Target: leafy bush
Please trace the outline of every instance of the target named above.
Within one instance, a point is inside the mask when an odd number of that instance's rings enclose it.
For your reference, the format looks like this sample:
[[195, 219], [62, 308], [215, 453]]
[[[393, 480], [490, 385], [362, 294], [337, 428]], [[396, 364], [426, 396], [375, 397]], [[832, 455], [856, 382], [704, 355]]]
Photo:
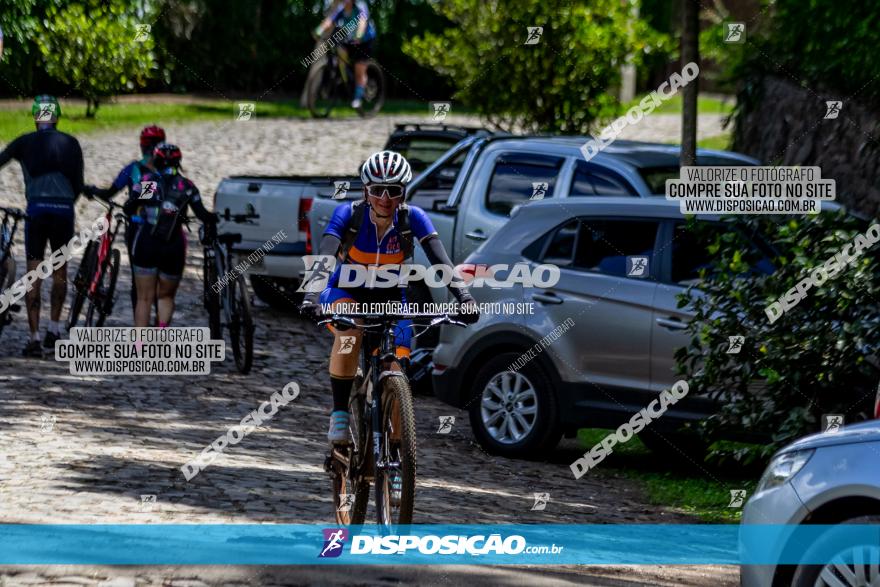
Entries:
[[[454, 24], [440, 33], [427, 33], [404, 44], [403, 50], [419, 62], [428, 65], [449, 79], [457, 89], [455, 96], [503, 127], [521, 126], [527, 129], [572, 134], [585, 132], [597, 118], [613, 115], [617, 100], [606, 91], [618, 82], [620, 66], [630, 57], [638, 65], [646, 54], [669, 50], [671, 41], [631, 15], [629, 4], [618, 0], [598, 0], [588, 3], [536, 0], [503, 3], [481, 0], [453, 0], [434, 4], [435, 10]], [[543, 33], [538, 43], [526, 45], [527, 27], [543, 26]]]
[[[719, 412], [701, 424], [702, 432], [711, 438], [720, 428], [770, 434], [771, 442], [762, 448], [744, 451], [746, 457], [764, 457], [798, 436], [819, 431], [821, 414], [844, 413], [848, 423], [868, 416], [880, 371], [873, 365], [880, 340], [880, 264], [877, 260], [879, 245], [866, 249], [861, 256], [819, 287], [810, 289], [801, 301], [771, 324], [764, 309], [837, 253], [859, 233], [864, 233], [868, 225], [842, 213], [824, 212], [816, 217], [779, 218], [764, 216], [737, 217], [729, 221], [734, 230], [720, 231], [710, 223], [691, 221], [691, 229], [703, 233], [710, 245], [711, 264], [701, 270], [701, 280], [680, 297], [679, 307], [690, 306], [696, 315], [688, 327], [691, 343], [677, 352], [678, 370], [686, 376], [692, 389], [709, 391], [722, 404]], [[743, 335], [746, 341], [740, 354], [727, 354], [729, 336]], [[748, 235], [763, 235], [764, 252], [749, 244]], [[755, 269], [770, 258], [776, 270], [768, 276]]]
[[119, 1], [103, 2], [94, 0], [85, 4], [71, 4], [62, 8], [50, 7], [47, 17], [36, 38], [48, 74], [57, 79], [78, 89], [87, 100], [87, 117], [93, 117], [102, 98], [124, 90], [132, 90], [145, 84], [154, 66], [151, 34], [138, 41], [137, 34], [139, 21], [126, 11], [127, 5]]

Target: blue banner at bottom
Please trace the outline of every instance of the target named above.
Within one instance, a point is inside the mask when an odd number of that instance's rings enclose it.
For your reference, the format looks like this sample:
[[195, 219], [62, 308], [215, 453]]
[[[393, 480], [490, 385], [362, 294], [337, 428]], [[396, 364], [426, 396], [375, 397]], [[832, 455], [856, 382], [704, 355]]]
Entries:
[[257, 525], [150, 525], [0, 525], [0, 564], [167, 565], [438, 564], [614, 565], [623, 564], [824, 564], [855, 551], [880, 553], [880, 525], [799, 526], [763, 525], [412, 525], [384, 531], [380, 526], [336, 526], [269, 524]]

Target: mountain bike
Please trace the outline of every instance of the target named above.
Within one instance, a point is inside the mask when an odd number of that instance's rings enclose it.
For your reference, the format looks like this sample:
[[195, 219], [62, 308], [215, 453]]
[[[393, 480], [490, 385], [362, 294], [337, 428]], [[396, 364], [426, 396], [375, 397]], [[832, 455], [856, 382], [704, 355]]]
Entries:
[[[247, 374], [251, 368], [253, 356], [253, 343], [254, 327], [248, 291], [243, 271], [238, 271], [232, 264], [232, 246], [242, 241], [241, 233], [230, 233], [218, 234], [212, 238], [206, 238], [203, 226], [200, 230], [200, 239], [204, 245], [203, 274], [203, 303], [208, 313], [211, 339], [218, 340], [223, 338], [222, 330], [224, 326], [228, 329], [236, 367], [243, 374]], [[258, 218], [258, 214], [231, 214], [227, 208], [223, 215], [217, 214], [218, 218], [239, 223], [245, 223]]]
[[[307, 105], [314, 118], [326, 118], [335, 107], [342, 103], [350, 103], [354, 97], [355, 82], [354, 69], [345, 49], [334, 44], [329, 50], [325, 59], [311, 71], [307, 80]], [[367, 81], [361, 107], [356, 111], [363, 117], [376, 115], [384, 105], [386, 84], [382, 70], [374, 60], [370, 59], [367, 62]]]
[[[11, 251], [19, 222], [26, 219], [27, 215], [20, 209], [0, 207], [0, 213], [2, 213], [2, 221], [0, 221], [0, 293], [4, 291], [13, 284], [16, 274], [16, 267]], [[21, 308], [16, 304], [11, 304], [0, 313], [0, 333], [12, 320], [11, 312], [16, 312]]]
[[100, 199], [96, 200], [107, 207], [106, 218], [110, 230], [104, 233], [98, 241], [89, 241], [81, 262], [73, 281], [74, 295], [70, 308], [67, 323], [68, 331], [76, 326], [84, 304], [88, 301], [84, 323], [86, 327], [101, 327], [113, 310], [115, 290], [119, 272], [121, 252], [113, 247], [118, 231], [129, 221], [123, 212], [112, 213], [114, 209], [122, 210], [122, 206], [111, 201]]
[[333, 447], [325, 462], [325, 469], [331, 476], [337, 524], [361, 525], [366, 517], [370, 481], [374, 481], [377, 522], [385, 527], [411, 523], [414, 505], [416, 470], [416, 432], [412, 393], [404, 371], [392, 370], [392, 364], [398, 361], [395, 354], [395, 332], [397, 319], [425, 318], [431, 320], [416, 337], [441, 324], [466, 325], [453, 319], [447, 314], [412, 313], [396, 314], [337, 313], [317, 323], [344, 329], [360, 328], [363, 332], [362, 353], [349, 402], [350, 424], [350, 442], [346, 445]]

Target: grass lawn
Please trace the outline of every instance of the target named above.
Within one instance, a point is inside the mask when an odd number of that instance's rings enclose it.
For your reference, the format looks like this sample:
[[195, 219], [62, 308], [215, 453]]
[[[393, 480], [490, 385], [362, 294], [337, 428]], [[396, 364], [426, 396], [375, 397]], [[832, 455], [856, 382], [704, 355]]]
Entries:
[[[698, 98], [698, 114], [718, 114], [727, 115], [731, 113], [735, 104], [735, 99], [731, 97], [725, 101], [713, 96], [700, 95]], [[682, 95], [679, 93], [671, 98], [663, 102], [653, 110], [652, 114], [680, 114], [682, 111]], [[619, 114], [622, 115], [631, 107], [637, 105], [647, 94], [643, 94], [636, 97], [632, 102], [622, 105]]]
[[[761, 466], [745, 469], [741, 466], [735, 465], [722, 469], [703, 463], [674, 463], [649, 451], [637, 437], [624, 444], [613, 446], [613, 453], [588, 473], [624, 477], [636, 481], [642, 488], [650, 503], [697, 516], [701, 521], [709, 523], [738, 523], [741, 517], [741, 508], [729, 508], [731, 489], [746, 489], [748, 498], [754, 490], [761, 472]], [[577, 437], [587, 451], [612, 431], [602, 429], [581, 429]]]
[[[62, 103], [63, 116], [59, 128], [64, 131], [76, 135], [121, 128], [135, 128], [149, 124], [169, 125], [200, 121], [232, 121], [238, 114], [238, 101], [231, 101], [194, 98], [192, 102], [185, 103], [169, 102], [124, 102], [104, 104], [99, 109], [95, 119], [85, 119], [85, 105]], [[19, 135], [34, 130], [34, 124], [30, 112], [30, 102], [18, 109], [0, 109], [0, 141], [7, 142]], [[254, 115], [258, 118], [310, 118], [308, 110], [299, 106], [298, 100], [282, 101], [257, 101]], [[381, 112], [387, 114], [428, 114], [428, 105], [421, 101], [387, 101]], [[334, 110], [332, 117], [356, 117], [355, 110], [345, 107]], [[455, 113], [465, 113], [465, 109], [457, 109]]]

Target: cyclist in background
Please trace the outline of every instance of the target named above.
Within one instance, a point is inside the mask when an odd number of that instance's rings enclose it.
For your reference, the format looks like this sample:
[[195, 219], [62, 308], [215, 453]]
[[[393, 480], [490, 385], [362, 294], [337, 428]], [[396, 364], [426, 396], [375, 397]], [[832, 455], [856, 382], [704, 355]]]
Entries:
[[355, 85], [354, 98], [351, 104], [352, 108], [357, 109], [361, 107], [367, 80], [367, 61], [372, 57], [373, 43], [376, 37], [376, 28], [370, 17], [366, 2], [362, 1], [345, 0], [315, 29], [315, 33], [320, 39], [327, 31], [337, 28], [344, 28], [350, 31], [341, 45], [347, 54], [350, 61], [354, 63], [355, 79]]
[[[0, 154], [0, 169], [12, 159], [19, 161], [24, 176], [28, 218], [25, 223], [25, 245], [28, 271], [34, 271], [43, 259], [47, 242], [53, 251], [67, 244], [74, 235], [74, 203], [83, 190], [83, 157], [80, 145], [75, 138], [56, 129], [61, 113], [60, 104], [54, 96], [40, 95], [34, 99], [32, 110], [37, 130], [19, 137], [9, 144]], [[52, 273], [50, 320], [42, 347], [53, 349], [60, 336], [60, 317], [67, 291], [67, 267], [66, 262]], [[30, 338], [22, 353], [29, 357], [42, 357], [38, 333], [40, 316], [42, 279], [38, 279], [25, 295], [30, 333]]]
[[[412, 177], [410, 165], [401, 154], [391, 151], [380, 151], [372, 155], [362, 166], [361, 177], [364, 184], [364, 201], [338, 205], [320, 241], [319, 255], [335, 255], [341, 262], [372, 266], [404, 263], [411, 253], [413, 240], [418, 240], [431, 264], [453, 266], [427, 214], [420, 207], [405, 205], [405, 186]], [[331, 327], [335, 337], [330, 362], [330, 379], [333, 401], [328, 440], [332, 445], [349, 442], [349, 399], [358, 364], [361, 331], [343, 331]], [[406, 302], [404, 288], [385, 288], [358, 287], [345, 289], [339, 287], [341, 266], [337, 266], [323, 291], [306, 293], [301, 310], [303, 315], [314, 318], [321, 315], [321, 305], [364, 304], [387, 302]], [[474, 299], [456, 276], [448, 288], [464, 309], [459, 318], [466, 323], [476, 322], [479, 317]], [[409, 356], [412, 320], [399, 320], [395, 336], [396, 356], [400, 359]], [[354, 346], [346, 345], [346, 352], [341, 353], [343, 336], [354, 336]], [[318, 280], [326, 276], [313, 269]]]
[[[153, 162], [153, 152], [155, 147], [166, 140], [165, 130], [160, 127], [154, 125], [143, 128], [140, 135], [140, 143], [141, 159], [132, 161], [125, 166], [120, 172], [109, 188], [98, 188], [94, 186], [86, 186], [85, 190], [86, 194], [108, 200], [124, 188], [127, 188], [129, 200], [131, 198], [133, 185], [139, 184], [144, 175], [156, 171]], [[140, 216], [130, 216], [125, 231], [125, 240], [130, 266], [133, 266], [132, 255], [132, 244], [138, 225], [141, 221]], [[132, 273], [131, 296], [132, 311], [135, 312], [137, 304], [136, 282], [133, 270]]]
[[185, 266], [187, 240], [183, 230], [187, 209], [191, 207], [196, 216], [205, 224], [206, 234], [214, 234], [217, 217], [205, 209], [196, 186], [179, 172], [182, 156], [180, 148], [163, 142], [153, 150], [153, 164], [156, 170], [143, 175], [140, 182], [132, 186], [130, 197], [123, 207], [127, 215], [138, 215], [143, 221], [137, 225], [131, 248], [132, 264], [138, 295], [135, 317], [135, 327], [149, 327], [151, 309], [157, 300], [157, 323], [160, 328], [169, 326], [173, 315], [175, 295]]

